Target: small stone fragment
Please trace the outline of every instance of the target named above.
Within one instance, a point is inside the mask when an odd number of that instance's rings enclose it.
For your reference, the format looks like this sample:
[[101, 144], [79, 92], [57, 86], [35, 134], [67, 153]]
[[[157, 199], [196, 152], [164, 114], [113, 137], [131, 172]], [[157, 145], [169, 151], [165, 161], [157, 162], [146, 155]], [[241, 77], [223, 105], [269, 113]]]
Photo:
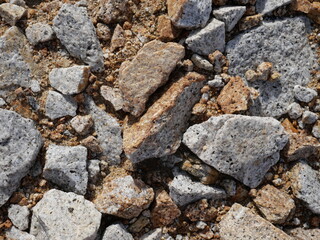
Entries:
[[96, 25], [97, 31], [97, 35], [100, 40], [109, 41], [111, 39], [112, 35], [110, 28], [105, 24], [101, 23], [97, 23], [97, 27]]
[[45, 165], [43, 170], [43, 174], [44, 178], [56, 184], [66, 191], [70, 191], [74, 192], [78, 194], [85, 195], [87, 187], [88, 180], [87, 163], [87, 149], [82, 146], [76, 146], [72, 147], [66, 146], [59, 146], [52, 144], [48, 147], [46, 154], [46, 160]]
[[228, 212], [222, 219], [218, 226], [219, 226], [219, 232], [221, 239], [229, 240], [250, 239], [260, 240], [264, 239], [281, 240], [294, 240], [284, 232], [273, 225], [258, 215], [254, 213], [248, 208], [244, 207], [237, 203], [235, 203]]
[[250, 69], [246, 71], [245, 76], [246, 80], [249, 82], [253, 82], [257, 80], [258, 80], [259, 76], [259, 74], [255, 71], [251, 69]]
[[194, 29], [201, 27], [202, 28], [204, 27], [209, 19], [212, 8], [212, 0], [185, 0], [181, 1], [171, 0], [167, 0], [168, 14], [173, 23], [177, 28]]
[[69, 95], [76, 94], [77, 94], [83, 91], [86, 87], [89, 81], [90, 69], [88, 66], [72, 66], [74, 67], [62, 68], [55, 68], [50, 72], [49, 77], [50, 85], [63, 94]]
[[214, 71], [217, 73], [221, 73], [222, 71], [222, 67], [226, 64], [227, 60], [225, 56], [218, 50], [217, 50], [208, 55], [209, 61], [213, 64], [214, 68]]
[[288, 230], [287, 233], [291, 236], [296, 240], [319, 240], [320, 238], [320, 229], [306, 229], [302, 228], [298, 227], [300, 228], [296, 228]]
[[10, 3], [13, 4], [26, 8], [27, 8], [27, 6], [24, 0], [10, 0]]
[[264, 14], [262, 15], [270, 13], [276, 9], [283, 6], [290, 4], [292, 0], [257, 0], [256, 3], [256, 9], [257, 13]]
[[97, 180], [100, 173], [100, 160], [89, 160], [87, 170], [88, 168], [88, 175], [90, 180], [94, 182]]
[[7, 104], [3, 98], [0, 98], [0, 107], [2, 107], [6, 105]]
[[96, 197], [93, 201], [99, 211], [103, 213], [117, 216], [122, 218], [129, 219], [136, 217], [145, 209], [147, 209], [153, 200], [154, 196], [153, 189], [144, 184], [141, 180], [135, 179], [128, 175], [128, 176], [121, 177], [115, 178], [110, 180], [106, 179], [103, 185], [103, 189], [98, 193]]
[[247, 16], [243, 18], [239, 21], [239, 30], [242, 31], [250, 29], [256, 26], [257, 26], [262, 23], [263, 18], [261, 14], [255, 14], [257, 15]]
[[139, 240], [161, 240], [162, 235], [163, 236], [162, 230], [161, 228], [157, 228], [155, 229], [151, 231], [150, 231], [142, 236]]
[[314, 90], [310, 88], [303, 87], [298, 85], [295, 85], [293, 90], [295, 98], [299, 101], [307, 103], [311, 102], [317, 95], [317, 92]]
[[273, 65], [272, 63], [268, 62], [262, 62], [262, 63], [258, 65], [257, 70], [259, 80], [267, 81], [270, 77]]
[[203, 69], [207, 71], [213, 71], [213, 66], [209, 61], [202, 57], [196, 54], [193, 54], [191, 58], [192, 61], [198, 68]]
[[158, 17], [158, 21], [157, 30], [158, 31], [160, 40], [165, 41], [171, 41], [175, 39], [178, 36], [179, 32], [173, 25], [169, 17], [165, 15], [162, 15]]
[[307, 14], [308, 13], [309, 13], [312, 6], [312, 3], [307, 0], [293, 0], [290, 5], [292, 10], [299, 11]]
[[16, 25], [17, 21], [18, 21], [27, 14], [27, 10], [24, 8], [20, 6], [14, 4], [8, 3], [4, 3], [0, 5], [0, 15], [6, 23], [10, 24], [12, 26]]
[[49, 91], [46, 101], [45, 112], [46, 110], [46, 116], [53, 120], [61, 117], [68, 116], [74, 116], [76, 115], [77, 105], [76, 101], [71, 98], [70, 96], [66, 96], [59, 93], [55, 91]]
[[111, 103], [116, 111], [118, 111], [122, 109], [124, 102], [123, 104], [123, 100], [121, 92], [118, 88], [114, 88], [107, 86], [102, 86], [100, 90], [103, 98]]
[[11, 205], [8, 209], [8, 216], [11, 221], [14, 225], [16, 227], [20, 230], [22, 230], [22, 231], [27, 229], [29, 225], [29, 220], [30, 212], [27, 206]]
[[192, 31], [188, 37], [185, 41], [189, 49], [198, 54], [203, 55], [208, 55], [216, 50], [223, 52], [225, 47], [225, 23], [220, 21], [216, 19], [212, 19], [207, 26], [203, 28], [198, 30]]
[[151, 94], [155, 92], [157, 88], [165, 84], [168, 80], [169, 76], [176, 66], [179, 61], [184, 57], [185, 53], [184, 47], [176, 43], [165, 43], [155, 40], [144, 45], [135, 58], [130, 62], [123, 62], [120, 69], [119, 78], [119, 87], [122, 93], [124, 101], [124, 105], [123, 110], [129, 112], [135, 116], [139, 116], [144, 112], [146, 103]]
[[225, 86], [225, 82], [223, 81], [221, 76], [217, 75], [216, 74], [213, 80], [209, 80], [208, 82], [208, 86], [215, 88], [223, 88]]
[[314, 125], [312, 129], [312, 132], [313, 136], [319, 139], [320, 139], [320, 121], [317, 121]]
[[103, 150], [101, 146], [100, 147], [100, 142], [93, 136], [88, 136], [87, 138], [83, 139], [80, 143], [94, 153], [99, 153], [103, 152]]
[[38, 93], [41, 91], [41, 87], [38, 81], [36, 80], [31, 80], [30, 85], [30, 89], [33, 91], [31, 92]]
[[134, 239], [130, 233], [128, 232], [127, 231], [122, 224], [113, 224], [109, 226], [108, 226], [105, 231], [103, 235], [103, 236], [102, 240], [134, 240]]
[[26, 36], [29, 41], [32, 45], [36, 45], [39, 43], [47, 42], [48, 41], [52, 40], [54, 36], [54, 32], [51, 26], [45, 23], [39, 23], [36, 23], [27, 27], [25, 31], [26, 32]]
[[317, 114], [310, 111], [304, 111], [302, 117], [302, 122], [305, 124], [313, 124], [318, 120], [318, 116]]
[[135, 233], [141, 232], [150, 222], [149, 218], [144, 216], [140, 216], [128, 229], [130, 232]]
[[288, 114], [290, 118], [291, 119], [295, 120], [299, 118], [303, 114], [303, 110], [301, 106], [297, 103], [293, 103], [288, 106]]
[[221, 7], [217, 9], [213, 10], [213, 13], [214, 17], [221, 21], [223, 21], [225, 24], [226, 29], [229, 33], [231, 31], [241, 18], [245, 12], [246, 11], [246, 7], [244, 6], [228, 6], [226, 7]]
[[70, 193], [63, 192], [55, 189], [52, 189], [45, 193], [43, 197], [32, 210], [33, 210], [30, 232], [37, 240], [50, 239], [83, 239], [92, 240], [96, 239], [100, 225], [101, 215], [95, 208], [94, 204], [87, 200], [82, 196], [70, 192]]
[[110, 50], [113, 51], [121, 47], [125, 46], [126, 40], [124, 35], [124, 31], [122, 27], [118, 24], [114, 30], [111, 40]]
[[6, 230], [5, 236], [8, 238], [6, 239], [21, 240], [36, 240], [35, 236], [32, 235], [18, 229], [13, 226], [7, 232]]
[[99, 10], [97, 16], [98, 20], [101, 20], [103, 23], [108, 24], [123, 22], [127, 20], [129, 20], [130, 15], [131, 15], [130, 5], [130, 1], [128, 0], [101, 0], [100, 3]]
[[75, 117], [70, 121], [70, 123], [72, 127], [77, 133], [81, 135], [85, 135], [88, 134], [94, 123], [92, 117], [89, 115], [81, 116], [79, 115]]
[[312, 2], [312, 4], [308, 13], [308, 17], [309, 17], [318, 24], [320, 24], [320, 19], [319, 15], [320, 11], [320, 3], [318, 2]]

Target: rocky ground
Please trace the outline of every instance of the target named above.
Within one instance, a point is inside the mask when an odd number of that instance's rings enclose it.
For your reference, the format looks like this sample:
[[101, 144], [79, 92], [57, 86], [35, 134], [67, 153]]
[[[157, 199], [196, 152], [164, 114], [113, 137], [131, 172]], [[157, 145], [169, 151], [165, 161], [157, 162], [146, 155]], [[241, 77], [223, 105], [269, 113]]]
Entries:
[[149, 240], [252, 239], [281, 239], [314, 240], [320, 239], [320, 98], [319, 44], [320, 40], [320, 2], [309, 0], [195, 0], [0, 0], [0, 239], [57, 239]]

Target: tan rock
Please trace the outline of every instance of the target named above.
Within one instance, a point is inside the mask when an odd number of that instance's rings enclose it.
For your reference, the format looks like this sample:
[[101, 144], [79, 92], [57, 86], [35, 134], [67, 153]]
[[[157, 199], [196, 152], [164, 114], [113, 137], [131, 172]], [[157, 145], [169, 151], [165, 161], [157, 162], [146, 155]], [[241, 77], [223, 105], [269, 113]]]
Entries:
[[129, 19], [129, 18], [132, 13], [130, 9], [130, 1], [128, 0], [101, 0], [99, 1], [100, 3], [99, 10], [97, 14], [97, 18], [103, 22], [107, 24], [121, 22], [123, 22]]
[[122, 109], [123, 105], [123, 100], [122, 95], [119, 89], [110, 87], [108, 86], [102, 86], [100, 90], [103, 98], [111, 103], [116, 111], [118, 111]]
[[112, 215], [127, 219], [130, 219], [138, 216], [144, 209], [148, 208], [154, 197], [153, 189], [144, 184], [141, 180], [134, 179], [129, 175], [127, 176], [110, 179], [107, 177], [104, 182], [102, 190], [98, 193], [96, 197], [93, 201], [99, 211], [103, 213]]
[[256, 26], [260, 24], [261, 24], [262, 20], [263, 20], [263, 16], [260, 14], [255, 14], [257, 15], [249, 16], [245, 17], [240, 20], [239, 23], [239, 30], [242, 31], [247, 30]]
[[179, 32], [173, 25], [169, 17], [165, 15], [162, 15], [158, 17], [158, 21], [157, 32], [158, 30], [160, 40], [165, 41], [171, 41], [175, 39], [178, 36]]
[[287, 232], [290, 236], [294, 237], [295, 240], [319, 240], [320, 238], [320, 229], [309, 229], [299, 228], [295, 228], [293, 229], [287, 231]]
[[313, 2], [311, 7], [308, 13], [308, 16], [314, 21], [318, 24], [320, 24], [320, 2]]
[[128, 229], [131, 233], [135, 233], [139, 232], [147, 226], [150, 222], [149, 218], [148, 218], [144, 216], [140, 216]]
[[297, 11], [299, 11], [305, 13], [309, 13], [312, 3], [307, 0], [293, 0], [291, 4], [291, 9]]
[[223, 66], [225, 66], [227, 62], [227, 60], [225, 56], [218, 50], [217, 50], [211, 54], [209, 54], [208, 58], [211, 63], [212, 63], [214, 67], [214, 71], [217, 73], [221, 73], [222, 71]]
[[176, 43], [165, 43], [155, 40], [144, 45], [144, 47], [140, 50], [135, 58], [130, 62], [124, 62], [121, 66], [119, 76], [119, 86], [124, 98], [124, 106], [123, 110], [129, 112], [135, 116], [139, 116], [144, 112], [146, 103], [148, 99], [157, 89], [168, 81], [169, 76], [176, 66], [177, 63], [184, 57], [185, 53], [184, 47]]
[[218, 226], [220, 230], [219, 232], [221, 240], [237, 240], [241, 239], [246, 240], [294, 240], [284, 232], [273, 225], [246, 207], [244, 207], [237, 203], [235, 203], [221, 221]]
[[151, 220], [153, 224], [155, 227], [164, 226], [171, 224], [176, 218], [180, 216], [181, 212], [177, 206], [173, 201], [169, 195], [165, 190], [156, 193], [156, 202], [154, 207], [151, 212]]
[[262, 63], [258, 65], [257, 70], [257, 72], [259, 76], [259, 80], [261, 80], [265, 81], [269, 79], [271, 74], [271, 69], [272, 71], [273, 64], [269, 62], [262, 62]]
[[4, 3], [0, 5], [0, 15], [4, 20], [4, 21], [12, 26], [14, 26], [18, 20], [19, 20], [24, 16], [27, 14], [27, 10], [24, 8], [20, 6], [14, 4], [8, 3]]
[[257, 192], [253, 198], [254, 203], [266, 219], [272, 223], [277, 224], [282, 224], [291, 217], [294, 212], [295, 208], [295, 204], [293, 199], [286, 193], [279, 190], [271, 185], [267, 185], [257, 191]]
[[99, 141], [94, 137], [92, 136], [88, 136], [88, 137], [84, 139], [81, 141], [81, 145], [85, 146], [86, 147], [91, 151], [95, 153], [101, 153], [103, 150], [100, 145]]
[[124, 35], [124, 31], [122, 27], [118, 24], [117, 23], [116, 29], [115, 27], [114, 32], [111, 39], [111, 43], [110, 50], [112, 51], [116, 50], [116, 49], [124, 46], [126, 42], [125, 36]]
[[206, 78], [202, 75], [192, 72], [181, 78], [176, 82], [163, 94], [161, 98], [156, 101], [141, 118], [140, 120], [131, 126], [124, 129], [123, 138], [124, 136], [123, 144], [126, 155], [131, 161], [136, 162], [151, 158], [157, 158], [175, 153], [180, 145], [182, 136], [187, 127], [187, 122], [191, 114], [191, 110], [194, 104], [200, 100], [201, 94], [200, 90], [203, 86]]
[[245, 76], [246, 80], [250, 82], [256, 81], [257, 80], [259, 76], [257, 72], [251, 69], [250, 68], [247, 72], [246, 70]]

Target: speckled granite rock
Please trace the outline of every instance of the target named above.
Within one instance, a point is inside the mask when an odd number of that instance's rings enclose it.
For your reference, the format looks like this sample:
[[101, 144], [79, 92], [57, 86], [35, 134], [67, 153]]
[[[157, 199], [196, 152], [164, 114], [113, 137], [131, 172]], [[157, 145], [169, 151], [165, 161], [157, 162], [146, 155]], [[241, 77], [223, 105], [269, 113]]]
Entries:
[[27, 10], [24, 8], [20, 6], [10, 3], [4, 3], [0, 5], [0, 15], [4, 20], [4, 21], [12, 26], [14, 26], [21, 18], [27, 14]]
[[8, 239], [12, 240], [10, 239], [17, 240], [15, 239], [22, 240], [36, 240], [35, 236], [32, 235], [18, 229], [13, 226], [13, 227], [6, 231], [5, 235]]
[[320, 229], [306, 229], [302, 228], [298, 227], [300, 228], [296, 228], [286, 231], [290, 236], [294, 237], [295, 240], [319, 240], [320, 238]]
[[8, 210], [8, 216], [11, 221], [14, 225], [16, 227], [20, 230], [26, 230], [29, 226], [29, 221], [30, 211], [27, 206], [22, 206], [15, 204], [11, 204]]
[[25, 31], [26, 32], [26, 36], [31, 44], [34, 45], [52, 40], [54, 37], [54, 32], [51, 26], [45, 23], [38, 22], [27, 27]]
[[97, 13], [97, 18], [103, 22], [107, 24], [109, 24], [127, 21], [131, 13], [129, 6], [130, 6], [130, 1], [128, 0], [99, 0], [99, 9]]
[[102, 86], [100, 90], [102, 96], [105, 100], [110, 102], [112, 104], [116, 111], [118, 111], [122, 109], [124, 103], [123, 102], [122, 94], [118, 88], [114, 88], [107, 86]]
[[141, 118], [139, 121], [131, 126], [124, 129], [124, 150], [127, 156], [131, 161], [136, 162], [151, 158], [163, 157], [163, 156], [172, 154], [177, 150], [180, 145], [182, 135], [187, 127], [187, 122], [191, 114], [191, 110], [194, 104], [199, 100], [201, 95], [200, 90], [204, 86], [205, 76], [195, 73], [190, 73], [181, 78], [176, 82], [163, 94], [161, 98], [156, 101]]
[[241, 18], [245, 12], [246, 11], [246, 7], [244, 6], [228, 6], [224, 7], [221, 7], [217, 9], [213, 10], [213, 15], [219, 20], [224, 22], [225, 24], [226, 29], [228, 32], [232, 30]]
[[108, 226], [105, 231], [103, 235], [103, 236], [102, 240], [134, 240], [134, 239], [130, 233], [128, 232], [127, 231], [122, 224], [113, 224], [109, 226]]
[[124, 105], [123, 110], [129, 112], [135, 116], [139, 116], [144, 112], [146, 103], [151, 94], [153, 94], [157, 89], [168, 81], [169, 76], [176, 66], [176, 65], [184, 56], [185, 52], [184, 47], [176, 43], [165, 43], [155, 40], [144, 45], [140, 50], [134, 59], [130, 62], [126, 61], [122, 63], [119, 75], [119, 87], [122, 93], [124, 101]]

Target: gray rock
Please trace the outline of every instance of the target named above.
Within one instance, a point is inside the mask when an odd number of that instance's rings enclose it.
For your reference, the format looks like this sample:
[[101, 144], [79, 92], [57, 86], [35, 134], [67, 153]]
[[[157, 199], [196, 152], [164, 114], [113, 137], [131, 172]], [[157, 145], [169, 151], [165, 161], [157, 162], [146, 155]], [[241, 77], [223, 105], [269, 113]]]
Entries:
[[70, 123], [72, 127], [77, 133], [81, 135], [85, 135], [89, 133], [90, 130], [94, 124], [92, 117], [89, 115], [82, 116], [78, 115], [77, 116], [72, 119], [71, 119]]
[[263, 62], [272, 62], [275, 70], [281, 74], [280, 78], [276, 81], [259, 81], [249, 82], [248, 85], [259, 90], [260, 95], [251, 107], [250, 112], [253, 115], [268, 116], [278, 117], [287, 112], [288, 107], [294, 100], [293, 88], [296, 84], [305, 85], [311, 80], [310, 75], [310, 70], [313, 66], [315, 62], [315, 56], [308, 42], [307, 35], [310, 29], [308, 19], [301, 17], [296, 17], [292, 18], [286, 18], [281, 20], [269, 21], [264, 21], [261, 26], [249, 30], [239, 35], [227, 43], [226, 49], [227, 57], [230, 63], [229, 70], [229, 75], [239, 75], [244, 79], [246, 70], [253, 69]]
[[62, 68], [56, 68], [51, 71], [49, 75], [49, 77], [50, 85], [63, 94], [69, 95], [73, 94], [77, 94], [83, 91], [86, 87], [89, 81], [90, 69], [88, 66], [72, 66], [74, 67]]
[[54, 37], [54, 32], [51, 26], [45, 23], [39, 23], [41, 22], [37, 23], [36, 23], [27, 27], [25, 31], [26, 35], [27, 38], [32, 45], [36, 45], [39, 43], [41, 43], [49, 41], [53, 39]]
[[12, 26], [14, 26], [22, 17], [26, 15], [27, 11], [26, 9], [20, 6], [10, 3], [4, 3], [0, 5], [0, 16], [2, 17], [4, 21]]
[[116, 88], [114, 88], [107, 86], [102, 86], [100, 90], [101, 90], [101, 94], [103, 98], [111, 103], [116, 111], [118, 111], [122, 109], [124, 103], [123, 100], [122, 95], [120, 89]]
[[78, 194], [85, 195], [87, 187], [88, 180], [87, 163], [87, 149], [82, 146], [76, 146], [72, 147], [68, 146], [60, 146], [52, 144], [48, 148], [46, 154], [46, 160], [44, 168], [43, 173], [44, 178], [56, 184], [66, 191], [70, 191], [74, 192]]
[[182, 162], [183, 160], [180, 156], [172, 155], [167, 155], [169, 156], [165, 156], [160, 158], [161, 162], [162, 165], [168, 168], [172, 168], [178, 163]]
[[226, 29], [228, 32], [231, 31], [241, 18], [245, 12], [246, 11], [246, 7], [244, 6], [228, 6], [226, 7], [221, 7], [217, 9], [213, 10], [213, 13], [214, 17], [221, 21], [223, 21], [225, 24]]
[[33, 91], [31, 92], [38, 93], [41, 91], [41, 87], [39, 82], [36, 80], [31, 80], [30, 85], [30, 89]]
[[251, 188], [255, 188], [260, 184], [269, 168], [278, 162], [280, 155], [280, 150], [282, 150], [288, 141], [288, 137], [285, 133], [281, 123], [272, 118], [267, 118], [236, 115], [224, 115], [217, 117], [212, 117], [205, 122], [191, 126], [186, 132], [183, 137], [183, 143], [187, 146], [202, 160], [209, 165], [212, 166], [222, 173], [230, 175]]
[[276, 9], [283, 6], [290, 4], [293, 1], [291, 0], [257, 0], [256, 3], [256, 9], [257, 13], [263, 14], [267, 14], [270, 13]]
[[225, 23], [220, 21], [216, 19], [212, 19], [207, 26], [201, 29], [191, 32], [185, 42], [190, 50], [201, 55], [208, 55], [216, 50], [223, 52], [225, 47]]
[[163, 236], [162, 230], [161, 228], [157, 228], [155, 229], [151, 231], [150, 231], [142, 236], [139, 240], [161, 240], [162, 235]]
[[175, 174], [173, 181], [169, 183], [170, 195], [172, 199], [178, 206], [182, 206], [201, 199], [221, 199], [226, 197], [225, 191], [219, 188], [215, 187], [208, 186], [198, 182], [193, 181], [187, 174], [180, 172]]
[[93, 181], [96, 181], [97, 180], [100, 173], [100, 160], [89, 160], [87, 168], [88, 170], [89, 179]]
[[10, 206], [8, 209], [8, 216], [11, 221], [15, 227], [16, 227], [20, 230], [26, 230], [29, 226], [29, 220], [30, 212], [28, 208], [29, 207], [17, 205], [10, 205]]
[[305, 124], [311, 124], [315, 123], [318, 119], [318, 115], [317, 114], [310, 111], [304, 111], [302, 117], [302, 123]]
[[116, 165], [120, 163], [120, 156], [122, 152], [122, 139], [121, 132], [122, 134], [122, 129], [117, 121], [117, 119], [113, 117], [95, 105], [93, 99], [89, 97], [86, 97], [86, 109], [93, 119], [95, 123], [94, 128], [97, 133], [98, 137], [97, 138], [100, 143], [100, 145], [103, 150], [103, 156], [107, 157], [108, 163], [112, 165]]
[[66, 96], [59, 93], [55, 91], [49, 91], [46, 101], [45, 112], [46, 110], [46, 116], [53, 120], [61, 117], [68, 116], [74, 116], [76, 115], [77, 105], [76, 101], [71, 98], [70, 96]]
[[317, 95], [317, 92], [314, 90], [310, 88], [303, 87], [298, 85], [295, 85], [293, 90], [295, 98], [299, 101], [307, 103], [311, 102]]
[[2, 107], [6, 105], [7, 104], [3, 98], [0, 98], [0, 107]]
[[288, 114], [290, 118], [291, 119], [295, 119], [293, 120], [300, 118], [303, 113], [303, 108], [297, 103], [293, 103], [288, 106]]
[[94, 204], [87, 200], [82, 196], [77, 195], [73, 193], [67, 193], [54, 189], [45, 192], [44, 196], [33, 209], [32, 221], [31, 222], [30, 233], [35, 236], [37, 240], [50, 239], [81, 239], [92, 240], [96, 239], [99, 228], [100, 227], [101, 215], [95, 208]]
[[9, 239], [18, 240], [36, 240], [35, 236], [32, 235], [18, 229], [13, 226], [14, 227], [12, 227], [5, 233], [7, 238]]
[[27, 6], [24, 0], [10, 0], [10, 3], [13, 4], [26, 8], [27, 8]]
[[13, 192], [19, 187], [21, 179], [27, 174], [35, 162], [38, 153], [42, 145], [42, 140], [40, 132], [36, 128], [32, 120], [24, 118], [15, 112], [2, 109], [0, 109], [0, 160], [0, 206], [2, 206], [10, 197]]
[[128, 232], [127, 231], [122, 224], [113, 224], [109, 226], [108, 226], [105, 231], [103, 236], [102, 240], [134, 240], [134, 239], [130, 233]]
[[320, 229], [306, 229], [302, 228], [298, 227], [300, 228], [296, 228], [285, 231], [296, 240], [319, 240], [320, 238]]
[[225, 86], [225, 82], [223, 80], [221, 76], [217, 75], [216, 74], [213, 80], [209, 80], [208, 82], [208, 86], [215, 88], [223, 88]]
[[63, 4], [58, 14], [53, 21], [53, 28], [58, 38], [66, 48], [72, 56], [80, 59], [84, 62], [90, 65], [92, 71], [96, 72], [100, 72], [104, 70], [104, 64], [103, 53], [98, 39], [96, 35], [96, 31], [93, 24], [88, 16], [87, 9], [83, 7], [78, 7], [74, 5], [67, 4]]
[[177, 28], [194, 29], [201, 27], [201, 28], [205, 26], [210, 17], [210, 15], [212, 8], [212, 0], [188, 0], [184, 1], [168, 0], [167, 2], [168, 10], [168, 14], [173, 23]]
[[203, 69], [209, 71], [213, 71], [213, 66], [209, 61], [202, 57], [196, 54], [193, 54], [191, 58], [192, 61], [198, 68]]
[[320, 179], [319, 172], [312, 169], [305, 161], [297, 162], [290, 172], [290, 178], [291, 180], [293, 193], [295, 197], [303, 201], [308, 208], [315, 214], [320, 214]]

